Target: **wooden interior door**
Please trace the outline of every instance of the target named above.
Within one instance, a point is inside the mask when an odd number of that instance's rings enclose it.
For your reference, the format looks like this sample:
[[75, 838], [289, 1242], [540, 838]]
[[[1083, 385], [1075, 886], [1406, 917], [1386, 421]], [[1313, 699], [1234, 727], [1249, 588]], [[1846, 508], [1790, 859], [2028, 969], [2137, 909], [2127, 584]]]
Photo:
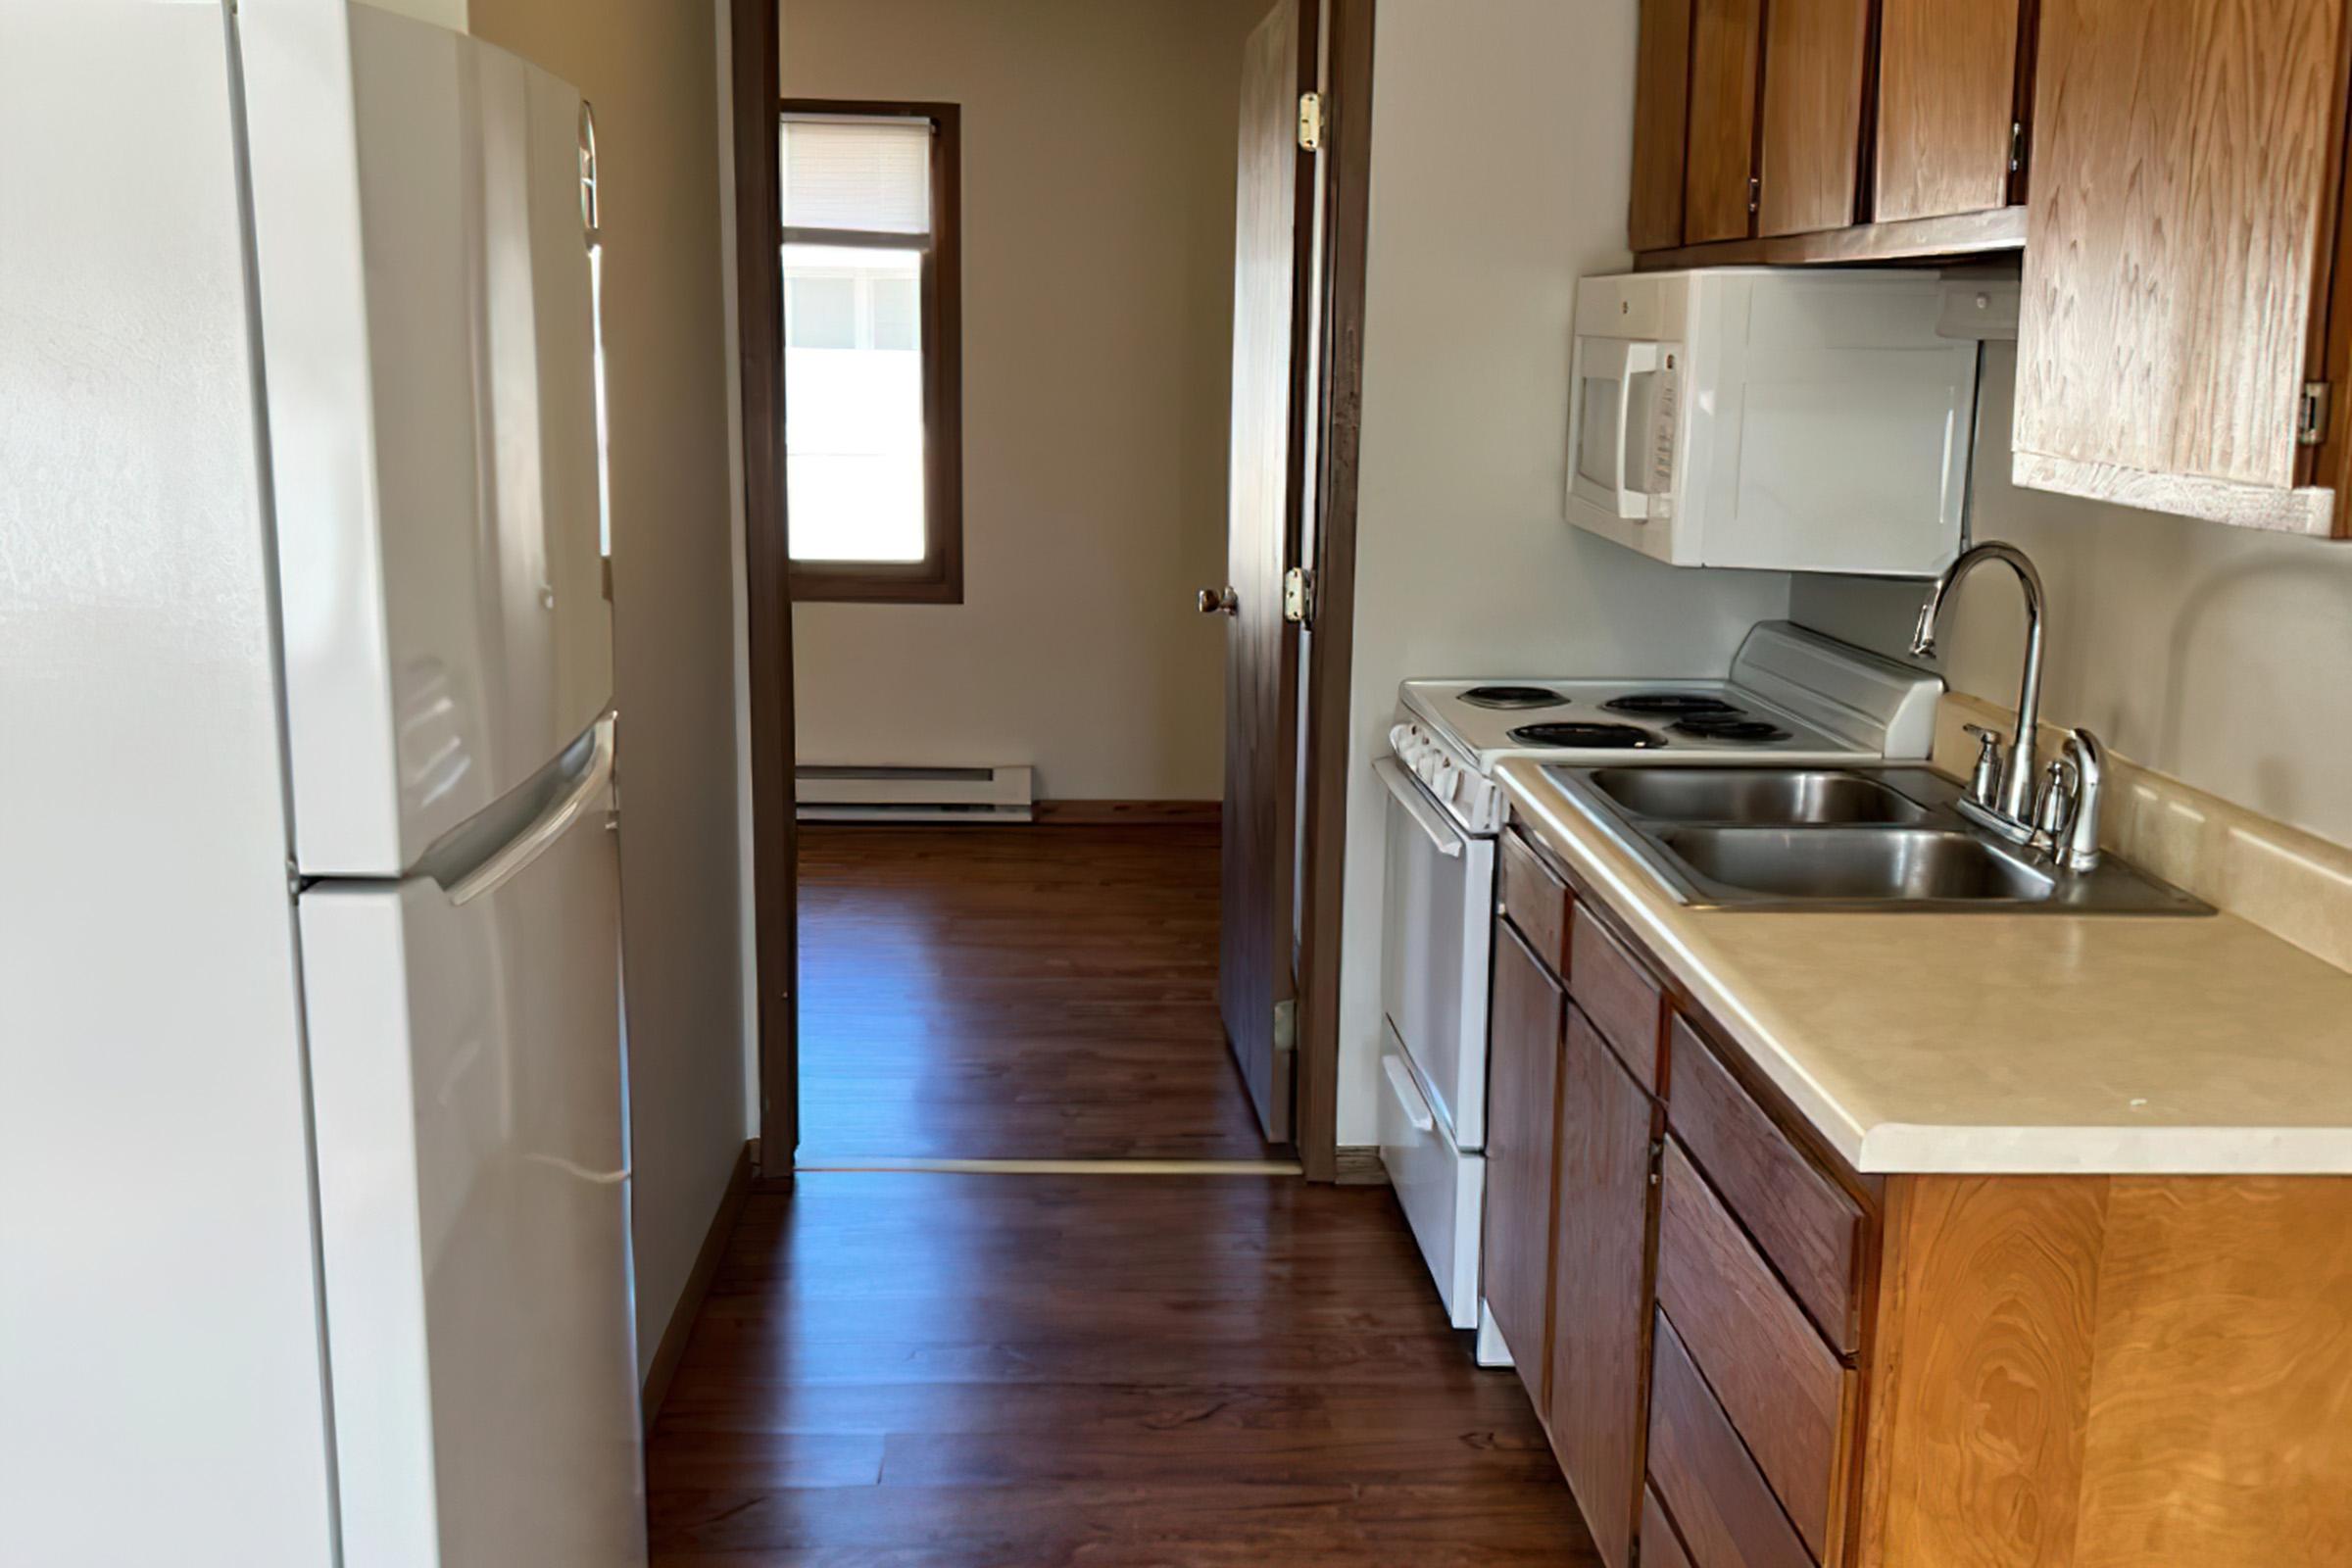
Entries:
[[1882, 0], [1874, 218], [1884, 222], [2001, 208], [2010, 202], [2014, 125], [2019, 121], [2018, 77], [2026, 0]]
[[1607, 1568], [1629, 1568], [1642, 1473], [1647, 1298], [1646, 1256], [1653, 1216], [1652, 1149], [1662, 1130], [1654, 1103], [1579, 1009], [1571, 1007], [1561, 1064], [1557, 1209], [1547, 1412], [1553, 1445]]
[[1299, 259], [1314, 197], [1313, 158], [1299, 147], [1299, 98], [1314, 83], [1315, 0], [1280, 0], [1247, 41], [1243, 65], [1238, 173], [1227, 584], [1201, 594], [1200, 610], [1228, 617], [1219, 999], [1224, 1027], [1269, 1143], [1293, 1140], [1296, 1012], [1292, 907], [1297, 799], [1298, 628], [1285, 616], [1285, 573], [1298, 562], [1304, 453], [1309, 269]]

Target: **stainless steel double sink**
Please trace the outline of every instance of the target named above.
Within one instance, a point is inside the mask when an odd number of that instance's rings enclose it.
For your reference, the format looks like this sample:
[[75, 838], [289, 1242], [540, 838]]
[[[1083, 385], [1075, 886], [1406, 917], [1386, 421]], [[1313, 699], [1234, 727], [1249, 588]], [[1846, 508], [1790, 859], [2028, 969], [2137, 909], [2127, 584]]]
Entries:
[[1797, 768], [1726, 766], [1544, 767], [1566, 797], [1687, 906], [1715, 908], [2041, 911], [2057, 913], [2205, 914], [2211, 906], [2107, 855], [2092, 871], [2070, 875], [2038, 851], [2009, 844], [1972, 825], [1953, 808], [1962, 792], [1956, 784], [1925, 768]]

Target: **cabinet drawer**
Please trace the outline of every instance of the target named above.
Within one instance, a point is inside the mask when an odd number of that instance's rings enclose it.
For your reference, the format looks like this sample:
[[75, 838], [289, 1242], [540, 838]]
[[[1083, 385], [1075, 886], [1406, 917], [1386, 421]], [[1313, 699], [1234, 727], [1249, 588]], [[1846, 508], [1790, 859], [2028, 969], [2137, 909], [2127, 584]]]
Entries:
[[1516, 832], [1506, 832], [1499, 838], [1498, 900], [1503, 913], [1524, 937], [1533, 953], [1557, 975], [1566, 976], [1569, 965], [1569, 911], [1572, 902], [1565, 884], [1548, 869]]
[[1569, 989], [1572, 996], [1644, 1089], [1654, 1095], [1658, 1092], [1660, 1040], [1664, 1010], [1661, 990], [1640, 962], [1580, 905], [1571, 912]]
[[1860, 1254], [1864, 1217], [1861, 1206], [1780, 1130], [1682, 1018], [1673, 1022], [1674, 1081], [1669, 1122], [1697, 1166], [1705, 1172], [1822, 1334], [1842, 1353], [1853, 1353], [1859, 1343], [1857, 1260]]
[[1678, 1526], [1692, 1568], [1813, 1568], [1812, 1560], [1721, 1407], [1717, 1404], [1663, 1311], [1653, 1317], [1652, 1384], [1648, 1458], [1649, 1482]]
[[1653, 1488], [1645, 1488], [1642, 1503], [1640, 1543], [1640, 1561], [1643, 1568], [1692, 1568], [1691, 1561]]
[[1670, 1136], [1663, 1155], [1656, 1298], [1747, 1450], [1815, 1557], [1824, 1557], [1843, 1528], [1850, 1408], [1854, 1376], [1827, 1347], [1690, 1161], [1680, 1144]]

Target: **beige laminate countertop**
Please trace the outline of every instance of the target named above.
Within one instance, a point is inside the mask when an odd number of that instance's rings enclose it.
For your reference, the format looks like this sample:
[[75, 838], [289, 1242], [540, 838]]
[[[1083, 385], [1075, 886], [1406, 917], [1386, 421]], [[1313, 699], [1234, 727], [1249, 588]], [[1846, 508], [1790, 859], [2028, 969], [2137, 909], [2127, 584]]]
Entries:
[[1691, 909], [1682, 905], [1544, 778], [1539, 760], [1505, 760], [1498, 774], [1523, 823], [1592, 885], [1825, 1138], [1857, 1171], [1886, 1173], [2352, 1174], [2352, 976], [2237, 917], [2008, 915], [1993, 913], [1804, 913]]

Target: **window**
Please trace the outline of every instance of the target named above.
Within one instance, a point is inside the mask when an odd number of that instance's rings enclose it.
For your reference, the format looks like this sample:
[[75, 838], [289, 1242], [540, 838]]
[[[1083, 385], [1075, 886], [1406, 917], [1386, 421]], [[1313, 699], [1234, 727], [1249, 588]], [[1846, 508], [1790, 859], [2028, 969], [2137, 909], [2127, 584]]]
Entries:
[[958, 604], [962, 597], [957, 112], [956, 106], [787, 100], [782, 107], [781, 141], [787, 510], [793, 592], [796, 599]]

